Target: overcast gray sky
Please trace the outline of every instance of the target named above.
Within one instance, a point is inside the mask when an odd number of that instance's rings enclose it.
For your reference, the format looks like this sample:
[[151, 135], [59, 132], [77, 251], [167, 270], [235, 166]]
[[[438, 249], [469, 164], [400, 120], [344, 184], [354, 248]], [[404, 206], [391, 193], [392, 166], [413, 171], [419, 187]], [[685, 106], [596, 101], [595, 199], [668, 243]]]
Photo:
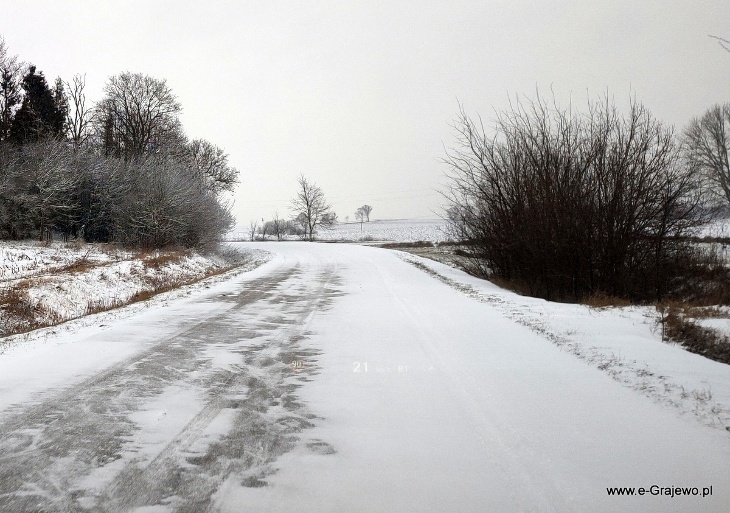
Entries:
[[75, 73], [86, 73], [89, 98], [98, 100], [107, 77], [123, 71], [140, 72], [165, 79], [183, 104], [182, 122], [190, 138], [202, 137], [226, 149], [242, 177], [235, 199], [235, 212], [241, 225], [277, 212], [286, 217], [300, 172], [320, 184], [342, 221], [364, 203], [373, 205], [373, 218], [433, 217], [440, 212], [439, 190], [445, 168], [439, 161], [454, 138], [449, 124], [457, 115], [459, 99], [469, 113], [490, 119], [516, 95], [554, 94], [559, 101], [578, 105], [609, 92], [623, 108], [632, 93], [660, 119], [680, 129], [715, 103], [730, 101], [730, 56], [708, 34], [730, 38], [730, 5], [727, 0], [560, 0], [280, 1], [150, 0], [106, 1], [37, 0], [20, 2], [3, 0], [0, 10], [0, 31], [11, 51], [44, 72], [50, 83], [58, 75], [68, 81]]

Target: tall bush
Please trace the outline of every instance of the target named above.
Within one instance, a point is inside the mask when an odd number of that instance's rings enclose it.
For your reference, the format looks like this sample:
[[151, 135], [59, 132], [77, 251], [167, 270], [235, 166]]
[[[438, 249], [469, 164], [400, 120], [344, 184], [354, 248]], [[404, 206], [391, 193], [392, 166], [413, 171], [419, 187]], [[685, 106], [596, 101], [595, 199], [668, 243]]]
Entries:
[[518, 104], [497, 117], [494, 134], [488, 136], [481, 121], [476, 122], [462, 110], [455, 125], [457, 144], [447, 155], [451, 188], [448, 215], [453, 230], [466, 242], [466, 250], [477, 272], [518, 283], [532, 294], [550, 299], [575, 300], [596, 293], [639, 299], [661, 298], [682, 255], [686, 249], [681, 238], [702, 222], [702, 191], [694, 175], [681, 165], [679, 150], [672, 129], [657, 121], [644, 106], [632, 101], [628, 115], [621, 115], [610, 101], [591, 104], [584, 115], [551, 105], [540, 99]]

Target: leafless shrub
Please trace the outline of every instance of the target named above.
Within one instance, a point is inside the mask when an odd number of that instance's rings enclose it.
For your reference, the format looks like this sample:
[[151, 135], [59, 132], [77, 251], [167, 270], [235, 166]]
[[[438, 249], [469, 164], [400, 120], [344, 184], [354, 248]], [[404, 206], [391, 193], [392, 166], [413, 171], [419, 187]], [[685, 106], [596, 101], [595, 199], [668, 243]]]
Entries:
[[682, 237], [702, 222], [704, 196], [695, 176], [680, 163], [680, 153], [671, 129], [656, 121], [643, 106], [633, 101], [628, 115], [623, 117], [609, 101], [590, 104], [587, 114], [581, 115], [546, 104], [539, 96], [534, 102], [518, 103], [497, 118], [494, 137], [487, 134], [482, 123], [473, 121], [462, 109], [456, 124], [457, 146], [447, 154], [451, 183], [447, 215], [453, 233], [463, 241], [474, 273], [521, 284], [531, 295], [560, 300], [576, 300], [596, 294], [640, 300], [663, 298], [673, 277], [671, 263], [688, 251]]
[[670, 270], [669, 289], [672, 293], [668, 296], [673, 300], [701, 307], [716, 305], [730, 305], [730, 264], [719, 246], [714, 244], [693, 244], [690, 250], [678, 255], [669, 263]]

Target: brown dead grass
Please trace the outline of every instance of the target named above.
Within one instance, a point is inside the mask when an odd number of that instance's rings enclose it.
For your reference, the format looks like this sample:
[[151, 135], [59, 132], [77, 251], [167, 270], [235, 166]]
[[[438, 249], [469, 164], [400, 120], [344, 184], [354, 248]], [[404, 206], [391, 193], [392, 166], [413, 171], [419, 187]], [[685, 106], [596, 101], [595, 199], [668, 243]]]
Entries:
[[27, 290], [27, 280], [9, 287], [0, 290], [0, 308], [4, 310], [5, 314], [21, 320], [30, 321], [35, 317], [35, 309], [29, 297]]
[[135, 259], [141, 260], [146, 268], [158, 269], [163, 266], [172, 263], [177, 263], [190, 255], [190, 251], [181, 249], [171, 249], [167, 250], [145, 250], [141, 251], [134, 256]]
[[406, 250], [414, 248], [430, 248], [435, 247], [434, 243], [430, 241], [418, 241], [414, 242], [394, 242], [378, 244], [375, 246], [388, 249], [402, 249]]
[[0, 290], [0, 309], [1, 313], [0, 336], [6, 336], [14, 334], [23, 333], [63, 322], [57, 315], [47, 310], [40, 304], [31, 300], [28, 290], [33, 284], [28, 280], [22, 280], [9, 287], [4, 288]]
[[80, 258], [62, 267], [53, 270], [54, 273], [81, 273], [86, 272], [95, 267], [102, 265], [99, 263], [93, 262], [88, 259], [88, 253]]
[[690, 304], [673, 303], [666, 305], [661, 305], [657, 307], [660, 313], [664, 340], [677, 342], [691, 352], [701, 355], [721, 363], [730, 364], [730, 338], [713, 329], [699, 325], [692, 319], [698, 319], [714, 317], [727, 317], [726, 313], [716, 308], [699, 308]]
[[[71, 320], [73, 318], [61, 318], [30, 299], [28, 290], [44, 279], [37, 277], [32, 280], [22, 280], [0, 290], [0, 337], [24, 333], [37, 329], [55, 325]], [[190, 279], [175, 279], [171, 276], [153, 275], [145, 278], [146, 287], [127, 299], [116, 298], [103, 300], [89, 300], [85, 309], [84, 315], [104, 312], [134, 303], [147, 300], [157, 295], [183, 286], [190, 285], [211, 277], [223, 274], [247, 262], [240, 260], [220, 268], [213, 269], [203, 275]], [[142, 270], [133, 265], [131, 272], [139, 273], [144, 269], [158, 269], [167, 264], [177, 262], [190, 255], [189, 250], [171, 249], [163, 251], [142, 251], [135, 255], [129, 254], [125, 258], [138, 258], [142, 263]], [[80, 273], [103, 264], [89, 261], [88, 254], [67, 265], [53, 270], [53, 273]], [[119, 256], [119, 248], [108, 248]]]
[[103, 312], [124, 306], [148, 300], [155, 296], [172, 290], [180, 287], [194, 284], [205, 279], [225, 273], [238, 266], [234, 265], [213, 270], [199, 277], [186, 280], [176, 280], [168, 276], [151, 276], [146, 278], [147, 288], [134, 293], [128, 300], [123, 300], [115, 298], [109, 301], [88, 301], [85, 315]]
[[124, 306], [126, 302], [118, 298], [114, 298], [109, 300], [92, 300], [87, 302], [87, 306], [84, 315], [88, 315], [102, 312], [117, 308]]
[[597, 309], [615, 307], [627, 307], [632, 305], [631, 301], [627, 299], [614, 296], [602, 293], [595, 293], [583, 299], [582, 303], [591, 308]]

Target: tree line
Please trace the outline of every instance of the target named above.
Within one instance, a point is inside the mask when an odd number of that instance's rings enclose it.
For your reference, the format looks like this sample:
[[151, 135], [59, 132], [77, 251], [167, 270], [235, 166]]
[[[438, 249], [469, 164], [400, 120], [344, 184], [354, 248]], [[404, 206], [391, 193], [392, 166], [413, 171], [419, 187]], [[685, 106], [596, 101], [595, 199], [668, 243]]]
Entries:
[[178, 118], [183, 108], [166, 81], [138, 73], [124, 72], [108, 78], [101, 99], [93, 104], [86, 96], [84, 75], [75, 75], [69, 83], [58, 78], [51, 87], [42, 72], [11, 54], [0, 36], [0, 239], [36, 238], [48, 241], [55, 233], [65, 238], [76, 237], [91, 242], [114, 242], [153, 247], [180, 245], [187, 247], [213, 245], [234, 223], [224, 193], [234, 191], [240, 173], [231, 165], [224, 150], [203, 139], [188, 139]]
[[493, 131], [488, 133], [480, 119], [471, 118], [462, 108], [454, 127], [458, 141], [446, 156], [450, 178], [448, 219], [456, 237], [464, 242], [464, 252], [475, 274], [503, 280], [532, 295], [559, 300], [580, 300], [593, 295], [607, 295], [640, 300], [662, 300], [689, 280], [688, 271], [696, 268], [700, 257], [689, 239], [706, 220], [730, 203], [730, 169], [728, 159], [730, 128], [730, 104], [715, 107], [693, 121], [681, 135], [654, 117], [643, 104], [633, 100], [627, 113], [621, 113], [609, 99], [591, 103], [585, 113], [563, 108], [539, 98], [516, 102], [511, 109], [498, 114]]

